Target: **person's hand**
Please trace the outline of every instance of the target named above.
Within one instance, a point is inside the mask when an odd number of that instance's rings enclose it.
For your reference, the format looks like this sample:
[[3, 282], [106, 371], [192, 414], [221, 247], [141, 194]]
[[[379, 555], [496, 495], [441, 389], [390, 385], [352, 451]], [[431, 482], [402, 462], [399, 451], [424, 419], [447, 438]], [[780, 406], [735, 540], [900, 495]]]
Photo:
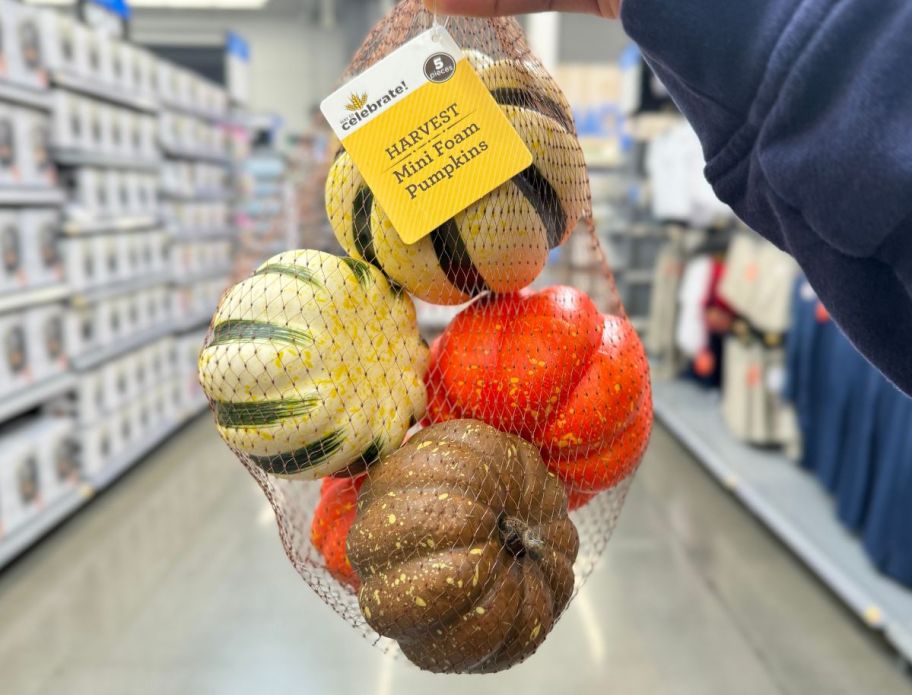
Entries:
[[578, 12], [594, 14], [607, 18], [617, 18], [620, 10], [621, 0], [424, 0], [427, 9], [446, 15], [481, 16], [498, 16], [551, 11]]

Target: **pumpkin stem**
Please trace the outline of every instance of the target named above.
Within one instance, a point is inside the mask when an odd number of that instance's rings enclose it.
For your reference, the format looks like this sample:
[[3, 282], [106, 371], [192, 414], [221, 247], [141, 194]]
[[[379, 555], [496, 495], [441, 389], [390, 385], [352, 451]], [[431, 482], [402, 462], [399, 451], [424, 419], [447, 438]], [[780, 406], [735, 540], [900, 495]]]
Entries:
[[519, 557], [527, 553], [534, 557], [539, 557], [540, 553], [544, 546], [543, 541], [526, 522], [515, 517], [503, 515], [499, 519], [498, 524], [506, 549], [514, 555]]

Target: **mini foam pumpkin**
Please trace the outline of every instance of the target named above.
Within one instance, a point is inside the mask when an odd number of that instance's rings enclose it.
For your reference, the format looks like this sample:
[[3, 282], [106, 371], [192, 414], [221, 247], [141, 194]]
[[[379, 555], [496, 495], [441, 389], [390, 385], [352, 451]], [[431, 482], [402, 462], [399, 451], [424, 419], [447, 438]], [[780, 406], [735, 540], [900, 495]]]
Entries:
[[546, 70], [527, 61], [494, 60], [477, 51], [467, 51], [466, 56], [533, 155], [532, 165], [412, 245], [404, 243], [375, 199], [346, 151], [340, 152], [329, 173], [326, 185], [326, 208], [337, 239], [350, 256], [372, 263], [421, 300], [439, 304], [459, 304], [487, 290], [506, 292], [518, 290], [532, 283], [544, 267], [549, 249], [559, 245], [585, 213], [589, 197], [587, 171], [567, 100]]
[[478, 418], [502, 430], [518, 434], [538, 446], [546, 463], [568, 486], [574, 507], [583, 505], [597, 492], [610, 488], [633, 473], [645, 452], [652, 426], [652, 407], [648, 368], [643, 347], [631, 323], [624, 317], [601, 314], [588, 296], [572, 287], [556, 286], [540, 291], [483, 297], [459, 313], [432, 347], [428, 378], [429, 394], [428, 421], [435, 422], [464, 417]]
[[356, 589], [361, 585], [347, 557], [346, 544], [347, 535], [356, 517], [356, 506], [358, 494], [365, 478], [363, 474], [355, 478], [324, 478], [319, 499], [311, 525], [311, 541], [316, 550], [323, 556], [327, 570], [335, 579]]
[[348, 537], [348, 556], [362, 582], [358, 600], [367, 623], [380, 634], [397, 640], [404, 654], [420, 668], [436, 672], [491, 672], [505, 669], [531, 655], [546, 637], [571, 596], [574, 584], [573, 566], [578, 550], [578, 534], [567, 514], [567, 500], [561, 483], [548, 471], [535, 448], [523, 440], [474, 420], [454, 420], [427, 428], [410, 439], [408, 443], [373, 468], [359, 495], [358, 515]]
[[401, 444], [407, 430], [425, 411], [426, 397], [422, 379], [427, 365], [427, 348], [418, 331], [412, 299], [388, 282], [379, 270], [360, 261], [307, 250], [284, 252], [266, 261], [253, 275], [230, 289], [221, 301], [212, 322], [211, 334], [199, 358], [199, 378], [212, 406], [220, 435], [237, 453], [269, 473], [284, 477], [312, 479], [341, 472], [354, 474]]

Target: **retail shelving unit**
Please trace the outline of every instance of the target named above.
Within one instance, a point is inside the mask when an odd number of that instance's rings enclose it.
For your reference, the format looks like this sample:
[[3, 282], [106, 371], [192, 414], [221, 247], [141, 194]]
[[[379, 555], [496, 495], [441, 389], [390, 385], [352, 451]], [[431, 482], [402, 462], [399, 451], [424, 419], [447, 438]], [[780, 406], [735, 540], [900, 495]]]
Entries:
[[160, 71], [160, 81], [163, 86], [159, 116], [159, 140], [164, 159], [160, 189], [160, 197], [170, 237], [172, 273], [170, 280], [173, 302], [179, 319], [175, 324], [175, 338], [179, 343], [187, 333], [204, 329], [215, 308], [218, 298], [230, 282], [236, 235], [231, 225], [230, 204], [233, 194], [229, 140], [229, 101], [224, 90], [181, 68], [167, 66]]
[[[112, 482], [206, 406], [195, 375], [196, 354], [218, 297], [228, 281], [234, 232], [225, 209], [232, 190], [224, 185], [229, 160], [218, 123], [228, 110], [218, 88], [140, 49], [89, 28], [86, 61], [69, 61], [83, 70], [35, 67], [35, 74], [18, 80], [0, 79], [0, 121], [13, 138], [13, 165], [0, 156], [0, 225], [5, 263], [0, 274], [0, 396], [0, 490], [4, 493], [0, 516], [0, 567], [6, 564]], [[41, 56], [65, 63], [76, 21], [64, 15], [0, 2], [4, 9], [49, 30]], [[162, 138], [164, 113], [208, 128], [205, 136], [196, 128], [177, 141]], [[184, 223], [173, 216], [173, 206], [220, 205], [224, 208]], [[203, 287], [201, 301], [182, 304], [182, 292]], [[190, 180], [176, 181], [165, 176], [176, 168], [191, 172]], [[26, 264], [17, 270], [19, 247], [11, 242], [18, 237]], [[179, 73], [176, 91], [161, 79]]]
[[912, 661], [912, 594], [906, 589], [877, 573], [864, 553], [858, 540], [841, 526], [833, 513], [832, 502], [818, 483], [781, 454], [753, 448], [738, 441], [730, 434], [721, 417], [717, 393], [683, 381], [656, 381], [653, 392], [656, 416], [694, 455], [701, 464], [799, 557], [870, 628], [882, 633], [907, 663]]

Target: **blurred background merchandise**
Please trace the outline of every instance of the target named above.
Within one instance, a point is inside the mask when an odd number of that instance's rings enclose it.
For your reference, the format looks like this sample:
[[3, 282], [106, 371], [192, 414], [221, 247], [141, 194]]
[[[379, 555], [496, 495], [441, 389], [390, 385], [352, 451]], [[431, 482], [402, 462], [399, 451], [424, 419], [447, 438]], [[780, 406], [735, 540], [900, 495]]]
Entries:
[[[308, 593], [282, 556], [270, 515], [211, 427], [196, 376], [196, 358], [213, 311], [224, 290], [280, 250], [299, 247], [341, 253], [324, 214], [323, 181], [338, 147], [317, 109], [373, 23], [392, 0], [59, 0], [28, 4], [0, 0], [0, 567], [0, 622], [11, 627], [0, 640], [3, 693], [339, 692], [372, 686], [379, 694], [427, 691], [430, 681], [375, 654]], [[912, 634], [912, 405], [852, 350], [792, 261], [743, 226], [705, 183], [697, 139], [619, 27], [580, 16], [547, 16], [525, 23], [532, 43], [568, 96], [589, 168], [594, 222], [627, 312], [645, 340], [653, 365], [657, 434], [611, 551], [540, 655], [519, 669], [471, 687], [473, 693], [519, 686], [536, 693], [559, 671], [578, 692], [605, 692], [606, 683], [634, 693], [908, 693]], [[606, 291], [585, 233], [554, 250], [537, 286], [568, 282], [603, 302]], [[460, 308], [417, 303], [421, 328], [433, 338]], [[351, 650], [364, 662], [362, 670], [333, 653]], [[143, 461], [142, 471], [112, 485]]]

